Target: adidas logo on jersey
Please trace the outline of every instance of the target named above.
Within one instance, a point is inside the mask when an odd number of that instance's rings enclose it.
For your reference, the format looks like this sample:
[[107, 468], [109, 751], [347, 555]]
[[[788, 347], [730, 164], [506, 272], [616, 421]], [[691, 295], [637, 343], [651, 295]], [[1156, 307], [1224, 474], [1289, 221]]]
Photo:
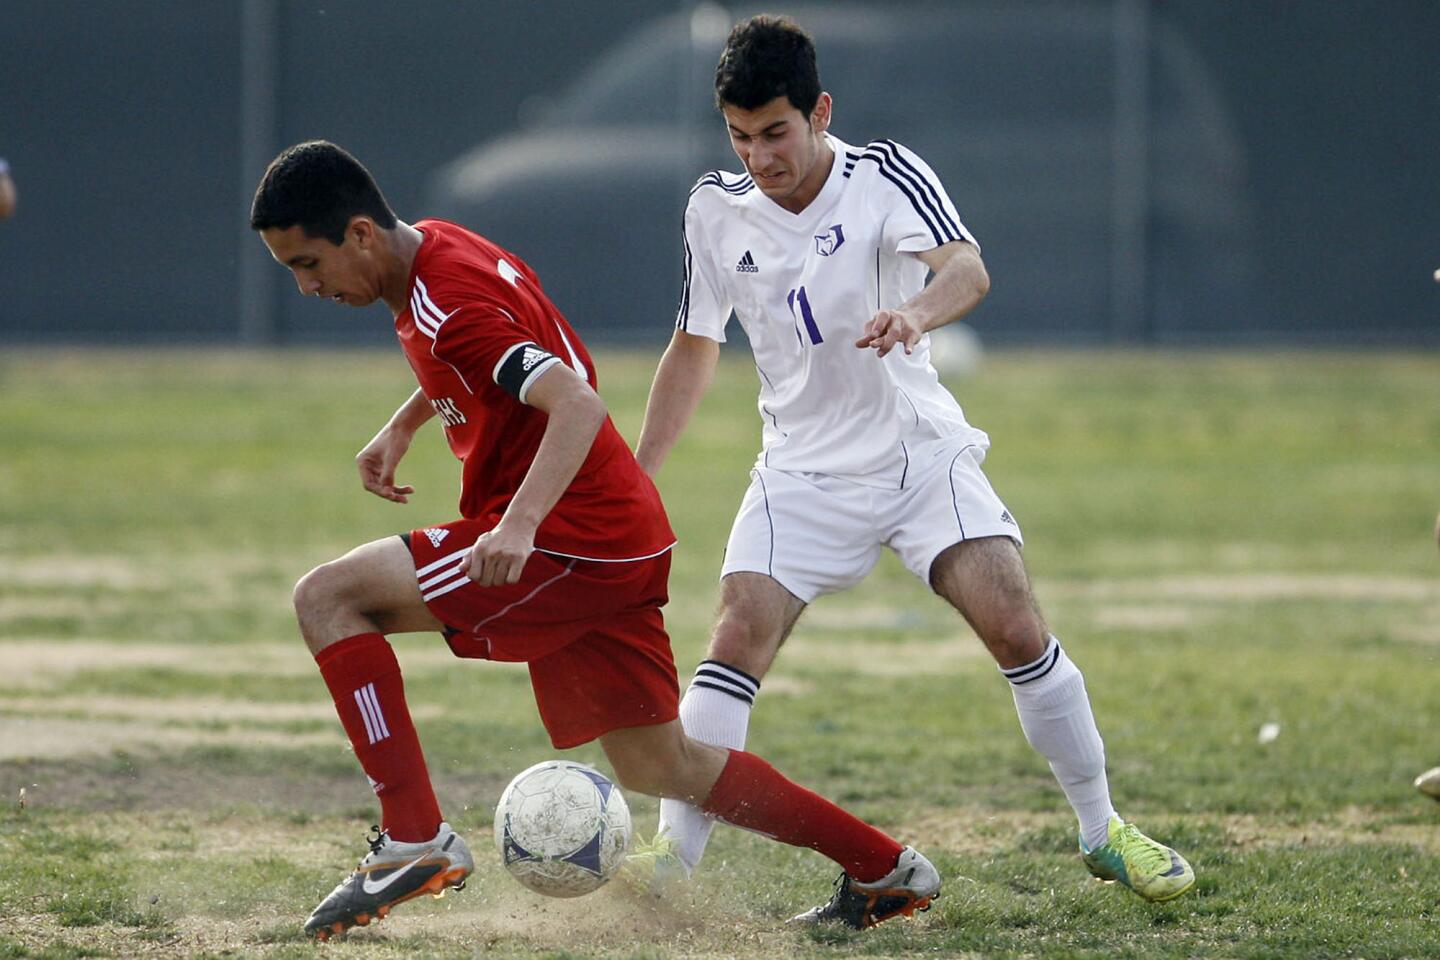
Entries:
[[442, 528], [431, 528], [423, 530], [423, 532], [434, 548], [438, 548], [443, 540], [447, 537], [450, 531]]
[[522, 369], [528, 372], [537, 364], [551, 356], [550, 354], [539, 348], [526, 346], [523, 351], [522, 360]]
[[747, 250], [737, 263], [736, 272], [743, 273], [758, 273], [759, 268], [756, 264], [750, 251]]
[[1002, 522], [1012, 525], [1018, 526], [1011, 515], [1009, 514], [1008, 510], [1003, 510], [1000, 518]]

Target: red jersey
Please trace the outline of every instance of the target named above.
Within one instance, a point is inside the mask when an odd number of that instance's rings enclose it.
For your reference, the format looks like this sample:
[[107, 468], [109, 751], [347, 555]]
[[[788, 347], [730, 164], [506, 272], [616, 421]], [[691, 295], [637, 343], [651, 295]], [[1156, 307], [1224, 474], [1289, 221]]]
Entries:
[[[530, 468], [548, 422], [546, 413], [523, 402], [530, 387], [549, 368], [562, 362], [596, 389], [595, 367], [583, 343], [542, 290], [535, 273], [517, 257], [457, 224], [428, 218], [414, 224], [425, 236], [412, 265], [409, 307], [396, 317], [397, 335], [424, 394], [440, 416], [452, 452], [464, 462], [460, 512], [464, 518], [499, 520]], [[676, 542], [657, 491], [607, 416], [577, 474], [535, 534], [536, 550], [567, 556], [609, 561], [640, 559], [662, 553]]]

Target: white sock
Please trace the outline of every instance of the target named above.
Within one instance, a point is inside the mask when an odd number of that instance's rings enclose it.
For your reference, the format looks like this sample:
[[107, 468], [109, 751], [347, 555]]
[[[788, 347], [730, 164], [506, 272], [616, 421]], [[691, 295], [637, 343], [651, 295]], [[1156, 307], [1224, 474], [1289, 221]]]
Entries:
[[1109, 819], [1114, 813], [1108, 789], [1103, 742], [1097, 728], [1080, 671], [1066, 655], [1055, 637], [1051, 635], [1043, 656], [1031, 663], [1001, 671], [1010, 682], [1023, 733], [1031, 745], [1049, 761], [1050, 767], [1078, 818], [1082, 838], [1089, 849], [1106, 842]]
[[[747, 736], [749, 715], [760, 686], [759, 681], [744, 672], [717, 661], [705, 660], [698, 666], [695, 675], [680, 704], [679, 713], [683, 728], [690, 737], [705, 743], [732, 749], [743, 749]], [[702, 857], [715, 821], [696, 807], [677, 800], [665, 799], [660, 803], [660, 831], [667, 832], [675, 844], [677, 854], [689, 870], [693, 871]]]

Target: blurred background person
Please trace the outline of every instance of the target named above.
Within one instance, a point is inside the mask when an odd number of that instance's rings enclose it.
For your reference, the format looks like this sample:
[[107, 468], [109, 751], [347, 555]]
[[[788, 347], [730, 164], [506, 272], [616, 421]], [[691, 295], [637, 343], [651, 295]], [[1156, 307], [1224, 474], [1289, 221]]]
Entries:
[[0, 220], [8, 219], [15, 213], [17, 198], [17, 191], [7, 161], [0, 156]]

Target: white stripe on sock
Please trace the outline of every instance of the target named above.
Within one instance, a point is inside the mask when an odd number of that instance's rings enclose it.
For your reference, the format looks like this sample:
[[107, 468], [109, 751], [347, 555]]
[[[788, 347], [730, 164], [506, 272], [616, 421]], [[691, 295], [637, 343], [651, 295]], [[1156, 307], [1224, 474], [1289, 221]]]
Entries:
[[368, 704], [364, 697], [364, 687], [355, 690], [353, 695], [358, 707], [367, 732], [369, 743], [373, 745], [377, 739], [374, 725], [368, 710]]
[[366, 697], [370, 704], [376, 724], [378, 735], [376, 742], [387, 738], [391, 735], [378, 701], [373, 682], [365, 686]]

